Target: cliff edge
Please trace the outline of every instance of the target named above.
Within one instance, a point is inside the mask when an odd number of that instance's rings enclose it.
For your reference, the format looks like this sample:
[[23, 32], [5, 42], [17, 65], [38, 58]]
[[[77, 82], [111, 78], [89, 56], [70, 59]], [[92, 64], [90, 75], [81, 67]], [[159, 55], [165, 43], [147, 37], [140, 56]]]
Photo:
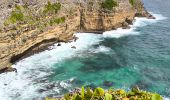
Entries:
[[54, 43], [59, 42], [68, 42], [73, 39], [77, 39], [76, 38], [73, 33], [78, 32], [89, 32], [102, 33], [103, 31], [116, 29], [120, 27], [129, 28], [129, 24], [133, 24], [134, 17], [140, 17], [155, 18], [148, 13], [145, 9], [141, 0], [83, 0], [79, 1], [75, 0], [57, 0], [59, 1], [54, 0], [48, 1], [50, 0], [0, 0], [0, 9], [1, 7], [0, 16], [0, 70], [8, 71], [12, 71], [10, 66], [18, 60], [22, 58], [23, 56], [34, 53]]

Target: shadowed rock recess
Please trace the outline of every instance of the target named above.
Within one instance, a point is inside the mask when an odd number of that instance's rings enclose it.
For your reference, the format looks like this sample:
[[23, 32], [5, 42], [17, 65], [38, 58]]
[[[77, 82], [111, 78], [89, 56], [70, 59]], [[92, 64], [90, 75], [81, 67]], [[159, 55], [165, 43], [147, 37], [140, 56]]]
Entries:
[[116, 29], [120, 27], [129, 28], [129, 24], [132, 24], [135, 16], [141, 17], [154, 18], [153, 16], [148, 13], [145, 9], [141, 0], [115, 0], [113, 5], [108, 5], [108, 0], [50, 0], [52, 1], [46, 0], [0, 0], [0, 9], [1, 7], [0, 14], [0, 70], [7, 69], [9, 70], [11, 65], [26, 55], [28, 55], [44, 50], [44, 48], [57, 42], [68, 42], [76, 38], [73, 33], [78, 32], [85, 32], [102, 33], [103, 31]]

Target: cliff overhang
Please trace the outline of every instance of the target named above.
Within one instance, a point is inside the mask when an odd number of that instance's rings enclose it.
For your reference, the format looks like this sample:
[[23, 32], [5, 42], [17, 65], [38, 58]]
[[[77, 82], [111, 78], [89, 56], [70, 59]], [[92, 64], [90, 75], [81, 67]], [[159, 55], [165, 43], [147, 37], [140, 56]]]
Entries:
[[[11, 65], [17, 61], [23, 58], [44, 50], [49, 46], [57, 42], [67, 42], [77, 38], [72, 34], [75, 32], [84, 32], [101, 33], [107, 30], [112, 30], [116, 29], [120, 27], [125, 28], [129, 28], [129, 24], [132, 24], [135, 16], [140, 17], [155, 18], [146, 11], [141, 0], [136, 0], [135, 4], [132, 5], [128, 0], [118, 0], [116, 5], [110, 10], [106, 9], [100, 9], [100, 5], [97, 5], [104, 1], [99, 1], [91, 3], [92, 2], [71, 2], [70, 0], [62, 2], [53, 2], [51, 3], [46, 0], [42, 0], [43, 4], [38, 4], [38, 2], [32, 2], [35, 0], [31, 1], [23, 2], [18, 2], [18, 4], [13, 7], [13, 3], [9, 6], [11, 10], [10, 10], [8, 15], [3, 23], [4, 25], [0, 30], [1, 34], [0, 35], [0, 70], [9, 71], [13, 71]], [[5, 7], [1, 12], [4, 12]], [[42, 8], [42, 6], [46, 8]], [[43, 13], [36, 13], [41, 12]], [[9, 4], [4, 4], [7, 5]]]

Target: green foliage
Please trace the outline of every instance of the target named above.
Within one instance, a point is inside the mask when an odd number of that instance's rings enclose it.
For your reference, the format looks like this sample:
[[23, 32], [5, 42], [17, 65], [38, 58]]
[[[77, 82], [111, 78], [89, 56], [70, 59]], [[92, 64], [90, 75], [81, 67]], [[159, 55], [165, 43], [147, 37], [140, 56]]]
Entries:
[[115, 7], [118, 6], [117, 2], [113, 0], [105, 0], [105, 1], [101, 3], [101, 8], [109, 10], [112, 10], [114, 6]]
[[15, 5], [15, 10], [21, 11], [23, 8], [23, 7], [19, 5]]
[[108, 93], [106, 93], [105, 96], [105, 100], [112, 100], [112, 95]]
[[135, 0], [129, 0], [129, 2], [133, 7], [135, 4]]
[[101, 88], [97, 87], [94, 91], [89, 88], [88, 88], [85, 90], [83, 86], [82, 89], [80, 92], [70, 93], [72, 94], [67, 94], [64, 96], [65, 97], [58, 100], [163, 100], [161, 96], [158, 94], [148, 92], [137, 89], [132, 89], [131, 91], [127, 92], [124, 90], [105, 90]]
[[152, 100], [163, 100], [161, 96], [158, 94], [152, 94]]
[[10, 18], [9, 19], [11, 23], [15, 23], [19, 21], [23, 21], [24, 19], [24, 14], [21, 12], [13, 11], [11, 14]]
[[93, 94], [93, 91], [89, 88], [87, 88], [85, 96], [87, 98], [91, 98]]
[[50, 20], [50, 25], [52, 26], [54, 24], [59, 24], [65, 22], [65, 17], [60, 17], [62, 18], [55, 18]]
[[[51, 4], [49, 1], [48, 4], [46, 4], [43, 10], [40, 10], [36, 12], [34, 8], [30, 8], [26, 5], [20, 6], [22, 5], [15, 5], [15, 7], [11, 13], [11, 15], [5, 20], [3, 24], [5, 25], [3, 26], [8, 26], [12, 24], [18, 25], [16, 24], [23, 24], [21, 25], [27, 24], [38, 29], [42, 29], [41, 30], [49, 25], [57, 24], [65, 22], [65, 17], [60, 17], [59, 19], [56, 15], [57, 11], [61, 9], [61, 5], [62, 4], [58, 3]], [[45, 12], [45, 16], [44, 14]], [[43, 26], [42, 24], [43, 22]]]
[[11, 23], [10, 22], [9, 20], [5, 20], [3, 24], [5, 25], [3, 26], [7, 26]]
[[[38, 9], [33, 7], [31, 8], [27, 5], [15, 5], [15, 7], [9, 16], [4, 22], [4, 26], [8, 28], [11, 25], [16, 27], [20, 26], [20, 28], [15, 29], [18, 30], [22, 30], [18, 32], [23, 32], [22, 28], [23, 29], [27, 29], [25, 28], [29, 29], [25, 31], [36, 30], [38, 32], [42, 32], [47, 30], [48, 27], [54, 25], [59, 24], [65, 22], [65, 17], [58, 17], [57, 13], [61, 8], [61, 4], [59, 3], [53, 3], [48, 2], [43, 8]], [[23, 39], [23, 42], [25, 42], [25, 39]], [[8, 30], [11, 32], [12, 29]]]
[[104, 91], [105, 93], [104, 89], [103, 89], [99, 87], [95, 89], [94, 95], [97, 96], [104, 96]]
[[49, 1], [47, 5], [45, 5], [43, 13], [44, 12], [45, 14], [52, 13], [57, 13], [61, 8], [61, 4], [59, 3], [50, 4], [52, 3], [50, 2]]
[[84, 98], [84, 91], [85, 93], [84, 87], [82, 87], [81, 94], [81, 98]]
[[19, 5], [16, 5], [15, 8], [11, 13], [11, 14], [8, 19], [4, 21], [4, 25], [7, 26], [12, 23], [13, 24], [19, 22], [24, 21], [24, 15], [22, 11], [23, 9], [23, 7]]

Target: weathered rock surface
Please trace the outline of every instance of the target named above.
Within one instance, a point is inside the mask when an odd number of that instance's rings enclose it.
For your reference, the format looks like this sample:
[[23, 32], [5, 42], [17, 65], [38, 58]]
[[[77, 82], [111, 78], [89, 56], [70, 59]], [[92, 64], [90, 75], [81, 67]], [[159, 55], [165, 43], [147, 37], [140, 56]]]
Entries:
[[[115, 29], [121, 27], [125, 28], [129, 28], [128, 24], [132, 24], [132, 20], [133, 21], [135, 16], [139, 16], [151, 18], [155, 18], [147, 12], [144, 8], [143, 5], [140, 0], [139, 0], [140, 10], [136, 7], [137, 8], [133, 7], [132, 6], [129, 2], [129, 0], [119, 0], [119, 6], [114, 8], [114, 11], [109, 12], [105, 12], [101, 10], [99, 11], [93, 10], [89, 11], [88, 9], [81, 7], [73, 0], [67, 0], [63, 1], [61, 0], [61, 2], [63, 2], [64, 7], [70, 7], [77, 8], [78, 9], [74, 10], [74, 11], [72, 16], [63, 11], [65, 13], [64, 16], [66, 16], [66, 21], [63, 23], [49, 27], [44, 31], [38, 31], [32, 27], [29, 27], [25, 26], [22, 30], [12, 31], [8, 31], [11, 30], [15, 30], [15, 27], [12, 26], [7, 28], [4, 28], [2, 34], [0, 31], [0, 70], [10, 66], [25, 55], [31, 52], [35, 52], [50, 45], [54, 43], [63, 41], [64, 42], [68, 42], [68, 41], [73, 39], [74, 38], [76, 39], [73, 34], [75, 32], [96, 32], [101, 33], [106, 30], [110, 30]], [[37, 9], [46, 4], [48, 0], [6, 0], [0, 0], [0, 9], [1, 7], [0, 16], [0, 25], [2, 26], [3, 21], [7, 18], [12, 10], [15, 4], [19, 4], [21, 5], [26, 4]], [[56, 0], [52, 0], [52, 2], [56, 2]], [[40, 1], [41, 3], [38, 2]]]

